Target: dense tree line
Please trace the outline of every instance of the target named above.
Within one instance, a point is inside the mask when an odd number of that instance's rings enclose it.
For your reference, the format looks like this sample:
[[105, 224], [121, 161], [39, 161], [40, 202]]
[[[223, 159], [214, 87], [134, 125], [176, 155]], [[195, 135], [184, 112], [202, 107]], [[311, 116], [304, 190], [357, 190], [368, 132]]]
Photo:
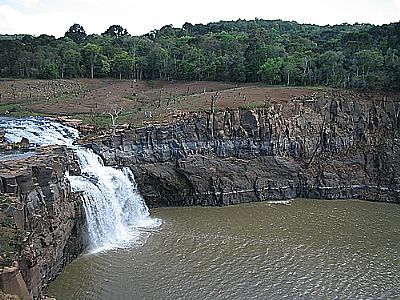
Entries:
[[0, 36], [0, 77], [43, 78], [111, 77], [124, 78], [178, 80], [208, 80], [242, 82], [265, 82], [269, 84], [302, 85], [322, 85], [361, 88], [400, 88], [400, 23], [378, 26], [367, 24], [325, 26], [307, 25], [278, 20], [270, 21], [257, 19], [250, 21], [241, 20], [235, 21], [210, 23], [206, 25], [185, 23], [180, 29], [167, 25], [158, 30], [154, 30], [143, 36], [131, 36], [121, 25], [112, 25], [101, 35], [87, 35], [83, 27], [78, 24], [72, 25], [61, 39], [46, 35], [35, 37], [28, 35]]

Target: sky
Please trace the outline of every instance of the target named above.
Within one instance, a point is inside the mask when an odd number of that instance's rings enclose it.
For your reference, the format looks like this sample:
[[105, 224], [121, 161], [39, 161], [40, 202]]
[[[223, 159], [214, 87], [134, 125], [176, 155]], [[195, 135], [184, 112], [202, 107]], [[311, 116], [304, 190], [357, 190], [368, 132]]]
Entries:
[[0, 0], [0, 34], [28, 34], [35, 35], [46, 34], [58, 37], [63, 36], [70, 26], [77, 23], [83, 26], [87, 34], [100, 34], [112, 25], [120, 25], [125, 28], [133, 35], [141, 35], [170, 24], [176, 27], [181, 27], [186, 21], [193, 24], [242, 19], [250, 20], [255, 18], [264, 19], [279, 19], [321, 25], [331, 25], [345, 23], [369, 23], [379, 25], [400, 21], [400, 0], [263, 0], [199, 0], [195, 1], [185, 0], [144, 0], [140, 1], [132, 0]]

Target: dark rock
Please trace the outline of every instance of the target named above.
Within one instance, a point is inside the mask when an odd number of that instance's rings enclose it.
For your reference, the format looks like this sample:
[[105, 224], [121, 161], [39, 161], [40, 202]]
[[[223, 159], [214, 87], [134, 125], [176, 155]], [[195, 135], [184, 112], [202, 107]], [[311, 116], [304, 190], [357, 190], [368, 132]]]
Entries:
[[5, 130], [2, 128], [0, 128], [0, 143], [4, 143], [5, 141]]
[[43, 299], [47, 283], [54, 278], [67, 263], [81, 253], [83, 247], [81, 237], [84, 218], [80, 199], [78, 195], [72, 193], [68, 182], [64, 176], [64, 171], [71, 169], [77, 170], [76, 163], [73, 158], [73, 154], [63, 147], [48, 147], [42, 149], [34, 156], [11, 161], [3, 161], [0, 170], [0, 185], [2, 193], [6, 193], [8, 197], [13, 196], [16, 200], [5, 210], [13, 219], [15, 226], [26, 235], [21, 247], [19, 267], [22, 276], [32, 298], [37, 299]]
[[88, 145], [105, 159], [108, 164], [129, 165], [135, 172], [141, 192], [150, 205], [222, 205], [270, 199], [284, 199], [293, 197], [336, 198], [356, 198], [380, 201], [399, 202], [400, 152], [399, 113], [395, 105], [378, 105], [373, 101], [355, 93], [344, 91], [327, 91], [295, 99], [284, 106], [276, 103], [267, 108], [252, 110], [231, 110], [215, 113], [205, 113], [186, 118], [169, 125], [156, 125], [124, 131], [119, 137], [95, 139]]

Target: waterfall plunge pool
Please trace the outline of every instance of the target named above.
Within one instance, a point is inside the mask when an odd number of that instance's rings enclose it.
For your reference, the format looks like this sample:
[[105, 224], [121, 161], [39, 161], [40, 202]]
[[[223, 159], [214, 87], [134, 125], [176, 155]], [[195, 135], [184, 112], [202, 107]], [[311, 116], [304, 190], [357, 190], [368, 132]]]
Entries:
[[224, 207], [153, 208], [152, 215], [163, 220], [162, 228], [150, 236], [145, 245], [90, 255], [83, 255], [66, 267], [60, 275], [50, 286], [49, 293], [59, 299], [294, 299], [398, 299], [400, 295], [400, 205], [393, 204], [346, 200], [341, 201], [296, 199], [289, 205], [272, 205], [264, 202]]

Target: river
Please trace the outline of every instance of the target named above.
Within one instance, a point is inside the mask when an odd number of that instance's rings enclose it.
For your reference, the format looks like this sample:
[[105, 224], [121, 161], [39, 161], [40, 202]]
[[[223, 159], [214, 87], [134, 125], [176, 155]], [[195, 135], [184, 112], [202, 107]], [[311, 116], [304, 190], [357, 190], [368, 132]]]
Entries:
[[296, 199], [289, 205], [269, 204], [265, 202], [223, 207], [160, 208], [151, 210], [152, 216], [163, 219], [163, 225], [150, 235], [144, 245], [93, 254], [84, 254], [67, 266], [49, 288], [49, 294], [60, 300], [67, 299], [299, 299], [400, 299], [400, 205], [349, 200], [341, 201], [332, 201]]

